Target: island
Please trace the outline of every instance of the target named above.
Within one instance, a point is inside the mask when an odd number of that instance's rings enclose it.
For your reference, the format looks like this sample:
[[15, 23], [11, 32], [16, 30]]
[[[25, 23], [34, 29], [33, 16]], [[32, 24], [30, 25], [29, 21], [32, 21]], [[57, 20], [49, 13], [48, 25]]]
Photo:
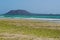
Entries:
[[28, 15], [33, 16], [57, 16], [55, 15], [60, 16], [60, 14], [52, 14], [54, 13], [50, 14], [40, 13], [33, 13], [26, 10], [22, 10], [21, 9], [17, 10], [11, 10], [7, 12], [4, 14], [2, 14], [6, 16], [7, 15], [26, 15], [30, 16]]

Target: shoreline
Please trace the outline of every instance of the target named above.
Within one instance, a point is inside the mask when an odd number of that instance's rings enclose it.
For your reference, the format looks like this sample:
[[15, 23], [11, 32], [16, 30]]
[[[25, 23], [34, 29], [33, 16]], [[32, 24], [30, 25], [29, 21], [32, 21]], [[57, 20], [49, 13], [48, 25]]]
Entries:
[[56, 19], [48, 18], [0, 18], [0, 20], [7, 20], [5, 19], [10, 20], [29, 20], [40, 21], [52, 22], [55, 22], [60, 23], [60, 19]]
[[13, 18], [9, 17], [7, 18], [0, 18], [1, 19], [31, 19], [42, 20], [60, 20], [60, 19], [50, 18], [23, 18], [17, 17]]

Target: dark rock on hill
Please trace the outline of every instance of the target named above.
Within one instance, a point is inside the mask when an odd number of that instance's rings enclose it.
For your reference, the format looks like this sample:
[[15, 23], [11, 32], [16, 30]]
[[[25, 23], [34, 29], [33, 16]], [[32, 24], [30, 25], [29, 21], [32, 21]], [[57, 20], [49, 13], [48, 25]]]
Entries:
[[25, 10], [10, 10], [10, 11], [4, 14], [5, 15], [27, 15], [31, 14], [31, 13]]

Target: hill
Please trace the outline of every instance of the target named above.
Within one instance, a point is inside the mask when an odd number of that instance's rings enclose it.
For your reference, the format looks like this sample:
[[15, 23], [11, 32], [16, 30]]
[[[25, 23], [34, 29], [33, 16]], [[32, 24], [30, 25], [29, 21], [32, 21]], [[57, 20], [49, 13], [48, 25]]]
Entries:
[[5, 15], [27, 15], [31, 14], [31, 13], [25, 10], [10, 10], [10, 11], [4, 14]]

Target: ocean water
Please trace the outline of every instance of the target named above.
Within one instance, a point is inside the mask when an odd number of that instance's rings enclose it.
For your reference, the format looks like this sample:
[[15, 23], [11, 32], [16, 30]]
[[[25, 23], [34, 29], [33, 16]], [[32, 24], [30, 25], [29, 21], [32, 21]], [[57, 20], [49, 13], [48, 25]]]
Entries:
[[15, 17], [24, 18], [51, 18], [56, 19], [60, 19], [60, 15], [39, 15], [41, 16], [35, 15], [10, 15], [4, 16], [6, 15], [1, 15], [0, 18], [10, 18], [8, 17], [13, 18], [17, 18]]
[[32, 19], [43, 20], [52, 20], [57, 21], [55, 20], [60, 21], [60, 15], [13, 15], [15, 16], [11, 15], [1, 15], [0, 18], [10, 18], [21, 19], [21, 18], [28, 19]]

